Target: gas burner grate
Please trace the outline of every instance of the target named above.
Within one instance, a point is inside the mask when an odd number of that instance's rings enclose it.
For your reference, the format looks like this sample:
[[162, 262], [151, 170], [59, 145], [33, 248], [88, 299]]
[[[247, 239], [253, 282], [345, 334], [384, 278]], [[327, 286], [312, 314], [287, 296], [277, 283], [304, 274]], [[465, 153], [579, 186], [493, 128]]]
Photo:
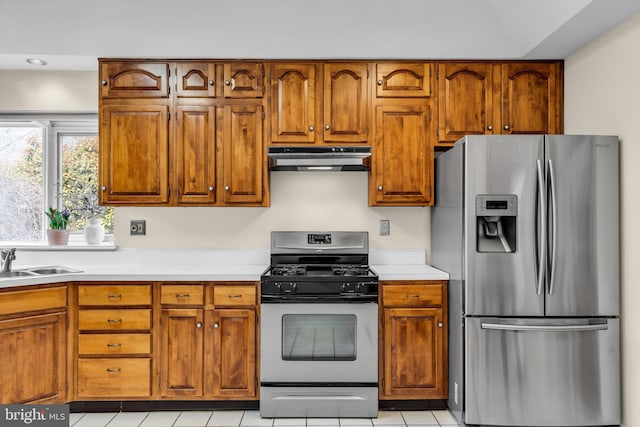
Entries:
[[273, 267], [271, 273], [275, 276], [302, 276], [306, 275], [306, 268], [304, 265], [296, 264], [280, 264]]
[[368, 266], [356, 265], [337, 265], [331, 267], [332, 275], [339, 276], [365, 276], [368, 274], [369, 270]]

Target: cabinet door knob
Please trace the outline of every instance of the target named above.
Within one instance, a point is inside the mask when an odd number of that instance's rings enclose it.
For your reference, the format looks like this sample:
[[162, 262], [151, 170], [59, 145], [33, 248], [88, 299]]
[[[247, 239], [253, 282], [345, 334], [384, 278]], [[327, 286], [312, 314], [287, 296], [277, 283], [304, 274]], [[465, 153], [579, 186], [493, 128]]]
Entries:
[[212, 86], [214, 85], [214, 80], [209, 80], [208, 83], [211, 87]]
[[508, 125], [504, 125], [504, 130], [509, 130], [510, 128], [510, 126]]
[[228, 185], [223, 188], [227, 191], [231, 190], [230, 189], [230, 185], [229, 187]]
[[443, 323], [442, 322], [438, 322], [438, 324], [437, 324], [439, 328], [442, 328], [443, 327]]
[[326, 130], [329, 130], [331, 128], [330, 124], [326, 124], [325, 127]]
[[377, 82], [378, 86], [382, 86], [383, 84], [383, 80], [378, 80]]
[[101, 190], [104, 191], [106, 191], [107, 187], [105, 186], [101, 186]]
[[220, 327], [219, 323], [215, 322], [217, 323], [214, 323], [213, 327], [215, 328], [213, 329], [218, 329]]
[[379, 185], [378, 188], [379, 191], [382, 191], [383, 187], [382, 185]]
[[202, 323], [201, 322], [197, 322], [196, 324], [196, 328], [200, 329], [202, 327]]
[[315, 127], [314, 129], [314, 126], [309, 126], [309, 131], [314, 131]]
[[492, 129], [493, 131], [493, 126], [492, 125], [488, 125], [487, 128], [487, 129], [491, 131]]
[[103, 86], [107, 86], [107, 80], [102, 80], [101, 83]]
[[209, 186], [208, 188], [209, 192], [213, 192], [214, 191], [214, 187], [213, 186]]
[[225, 82], [224, 82], [227, 86], [231, 84], [230, 80], [225, 80]]

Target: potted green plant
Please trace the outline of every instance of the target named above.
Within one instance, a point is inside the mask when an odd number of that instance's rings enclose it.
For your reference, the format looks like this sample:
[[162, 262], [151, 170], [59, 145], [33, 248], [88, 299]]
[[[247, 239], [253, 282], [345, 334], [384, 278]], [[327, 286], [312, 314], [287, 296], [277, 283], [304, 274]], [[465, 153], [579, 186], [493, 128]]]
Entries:
[[60, 210], [50, 207], [48, 211], [45, 211], [45, 214], [49, 220], [49, 228], [47, 231], [47, 239], [50, 245], [64, 245], [68, 244], [69, 235], [69, 231], [67, 228], [71, 214], [71, 212], [67, 208]]
[[73, 217], [79, 227], [85, 224], [84, 231], [84, 237], [88, 244], [98, 244], [102, 242], [105, 234], [104, 227], [102, 223], [102, 216], [108, 211], [108, 207], [99, 205], [97, 190], [97, 185], [90, 179], [86, 182], [77, 182], [70, 186], [72, 190], [67, 197], [68, 202], [73, 208]]

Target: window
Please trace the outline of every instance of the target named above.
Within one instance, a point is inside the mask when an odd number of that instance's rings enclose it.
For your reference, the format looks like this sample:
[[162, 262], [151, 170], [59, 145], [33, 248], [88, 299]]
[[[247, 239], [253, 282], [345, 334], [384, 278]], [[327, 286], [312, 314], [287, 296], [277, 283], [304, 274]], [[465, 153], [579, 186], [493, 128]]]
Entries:
[[87, 117], [37, 117], [17, 116], [5, 117], [0, 114], [0, 241], [16, 243], [38, 243], [44, 241], [44, 235], [48, 225], [44, 212], [49, 206], [61, 209], [66, 207], [71, 210], [72, 216], [69, 227], [72, 233], [71, 241], [81, 241], [81, 233], [91, 217], [100, 218], [108, 235], [113, 234], [113, 209], [98, 205], [98, 146], [97, 119], [94, 114]]

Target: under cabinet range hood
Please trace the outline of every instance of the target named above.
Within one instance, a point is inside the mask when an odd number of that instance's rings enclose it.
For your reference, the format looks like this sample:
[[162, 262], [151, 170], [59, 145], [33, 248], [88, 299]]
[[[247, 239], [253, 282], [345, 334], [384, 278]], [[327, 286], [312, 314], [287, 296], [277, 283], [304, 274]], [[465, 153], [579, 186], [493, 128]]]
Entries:
[[293, 146], [281, 147], [280, 146], [274, 147], [268, 147], [269, 170], [274, 171], [368, 171], [370, 167], [371, 147], [367, 146], [346, 147], [338, 146], [308, 147]]

